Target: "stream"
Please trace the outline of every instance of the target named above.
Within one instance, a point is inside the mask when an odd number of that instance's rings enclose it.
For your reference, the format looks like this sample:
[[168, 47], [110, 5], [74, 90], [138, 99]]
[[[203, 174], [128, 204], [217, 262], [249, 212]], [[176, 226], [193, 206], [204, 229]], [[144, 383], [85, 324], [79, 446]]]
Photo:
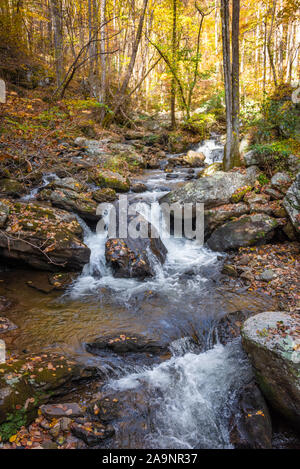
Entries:
[[[41, 277], [41, 273], [29, 271], [9, 271], [0, 273], [0, 293], [16, 300], [16, 304], [7, 315], [20, 329], [9, 333], [8, 342], [10, 347], [19, 351], [38, 352], [43, 349], [64, 352], [84, 363], [99, 366], [107, 377], [103, 390], [108, 393], [135, 397], [125, 414], [130, 422], [127, 426], [118, 425], [111, 448], [230, 448], [229, 423], [232, 403], [242, 385], [252, 378], [251, 368], [238, 339], [224, 346], [220, 344], [213, 333], [217, 321], [231, 312], [242, 311], [260, 312], [271, 306], [264, 297], [223, 284], [221, 271], [224, 254], [214, 252], [187, 239], [177, 239], [162, 235], [162, 240], [169, 251], [164, 265], [154, 264], [155, 276], [144, 280], [114, 278], [105, 261], [106, 231], [96, 234], [80, 219], [85, 235], [85, 242], [91, 250], [90, 262], [66, 293], [51, 292], [46, 295], [31, 288], [27, 282]], [[114, 336], [122, 333], [142, 335], [170, 348], [168, 356], [157, 358], [150, 356], [137, 359], [106, 352], [97, 356], [86, 352], [85, 344], [97, 338]], [[147, 190], [141, 194], [129, 193], [129, 200], [138, 204], [140, 212], [148, 218], [150, 202], [158, 218], [160, 214], [159, 197], [188, 180], [188, 169], [175, 167], [172, 178], [167, 179], [164, 169], [167, 159], [159, 170], [147, 170], [133, 181], [146, 184]], [[221, 160], [223, 147], [213, 138], [198, 146], [197, 151], [205, 153], [207, 164]], [[136, 407], [140, 397], [143, 401], [141, 415], [137, 418]], [[44, 185], [51, 179], [52, 175], [44, 180]]]

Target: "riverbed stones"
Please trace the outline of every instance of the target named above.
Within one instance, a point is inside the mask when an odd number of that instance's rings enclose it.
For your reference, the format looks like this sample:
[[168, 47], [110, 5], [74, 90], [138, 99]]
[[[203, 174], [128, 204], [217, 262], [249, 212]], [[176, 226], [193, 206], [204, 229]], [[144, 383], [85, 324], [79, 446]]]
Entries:
[[73, 422], [70, 427], [73, 434], [78, 438], [82, 440], [90, 447], [98, 445], [104, 440], [113, 436], [115, 432], [113, 427], [110, 425], [105, 425], [100, 422], [91, 422], [85, 421], [81, 423]]
[[162, 344], [155, 340], [147, 337], [136, 334], [135, 335], [131, 334], [124, 333], [116, 336], [106, 337], [101, 337], [96, 339], [92, 342], [86, 344], [86, 348], [88, 352], [97, 354], [99, 352], [103, 350], [109, 350], [119, 354], [136, 353], [146, 353], [159, 354], [167, 351], [167, 349]]
[[248, 214], [250, 210], [248, 204], [241, 202], [236, 204], [229, 204], [223, 205], [207, 210], [206, 209], [204, 213], [205, 229], [205, 234], [206, 240], [216, 228], [233, 218], [237, 218], [245, 214]]
[[9, 358], [5, 363], [0, 365], [0, 434], [3, 441], [7, 440], [12, 435], [23, 425], [30, 424], [37, 415], [37, 411], [41, 404], [45, 404], [55, 397], [62, 396], [73, 390], [74, 386], [100, 376], [100, 372], [97, 368], [81, 365], [61, 355], [50, 353], [43, 353], [39, 355], [26, 355], [21, 358]]
[[51, 420], [54, 418], [71, 417], [73, 418], [83, 416], [84, 412], [83, 408], [76, 403], [61, 403], [57, 404], [46, 404], [41, 406], [40, 409], [41, 413], [49, 420]]
[[[127, 238], [111, 238], [106, 242], [105, 251], [106, 261], [113, 271], [113, 275], [118, 278], [143, 278], [155, 275], [155, 263], [163, 264], [166, 260], [167, 250], [153, 226], [140, 215], [135, 217], [128, 217], [128, 227], [134, 221], [136, 227], [137, 233], [140, 237], [134, 238], [129, 235]], [[144, 236], [141, 231], [145, 230]]]
[[83, 242], [83, 231], [75, 216], [64, 211], [35, 204], [30, 204], [18, 202], [14, 203], [8, 200], [3, 199], [2, 202], [8, 208], [9, 214], [6, 220], [4, 228], [0, 232], [0, 257], [4, 258], [12, 262], [22, 262], [39, 269], [52, 271], [65, 270], [72, 271], [81, 270], [84, 265], [89, 262], [90, 250]]
[[261, 280], [267, 282], [272, 281], [275, 277], [276, 279], [276, 273], [271, 269], [266, 269], [261, 273], [260, 278]]
[[17, 329], [17, 326], [11, 321], [7, 318], [2, 316], [0, 316], [0, 335], [4, 333], [9, 332], [9, 331]]
[[242, 330], [242, 343], [252, 363], [257, 382], [261, 390], [266, 398], [277, 411], [300, 428], [300, 319], [297, 313], [276, 312], [264, 312], [248, 319], [244, 324]]
[[175, 203], [183, 204], [188, 203], [196, 204], [197, 203], [204, 203], [206, 209], [229, 203], [231, 197], [237, 189], [248, 185], [248, 180], [247, 176], [238, 172], [228, 172], [218, 171], [213, 176], [203, 177], [195, 181], [187, 183], [183, 186], [167, 194], [160, 199], [160, 204], [165, 202], [170, 204]]
[[183, 162], [187, 164], [188, 166], [192, 168], [196, 168], [204, 166], [205, 158], [205, 154], [190, 150], [187, 154], [182, 157]]
[[38, 198], [40, 200], [45, 200], [50, 201], [53, 206], [63, 209], [67, 211], [75, 212], [83, 218], [87, 220], [94, 221], [98, 221], [100, 217], [97, 214], [97, 205], [96, 201], [92, 199], [86, 194], [79, 193], [73, 190], [65, 188], [58, 188], [53, 190], [46, 188], [39, 193]]
[[265, 244], [273, 238], [276, 229], [280, 224], [279, 220], [271, 217], [265, 214], [259, 213], [260, 214], [249, 215], [245, 215], [234, 221], [230, 221], [214, 231], [208, 240], [207, 243], [210, 248], [215, 251], [226, 251], [242, 247]]
[[119, 173], [108, 170], [98, 170], [90, 173], [90, 181], [101, 187], [111, 188], [119, 192], [128, 192], [130, 188], [130, 182], [128, 178], [123, 176]]
[[299, 238], [300, 236], [300, 171], [295, 180], [288, 190], [284, 199], [283, 205], [296, 232]]
[[236, 450], [237, 449], [272, 449], [272, 426], [270, 414], [265, 400], [256, 383], [253, 380], [240, 391], [233, 417], [232, 418], [233, 422], [230, 434], [230, 439]]
[[14, 179], [4, 178], [5, 179], [0, 179], [0, 193], [4, 195], [5, 196], [20, 197], [25, 192], [25, 188], [23, 184], [18, 181]]

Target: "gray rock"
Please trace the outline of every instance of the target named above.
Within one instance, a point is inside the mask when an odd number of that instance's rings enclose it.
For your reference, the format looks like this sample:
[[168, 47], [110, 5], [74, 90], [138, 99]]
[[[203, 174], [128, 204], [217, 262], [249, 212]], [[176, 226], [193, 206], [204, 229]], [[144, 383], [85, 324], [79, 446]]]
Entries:
[[64, 210], [78, 213], [81, 217], [87, 220], [98, 221], [100, 217], [96, 214], [97, 209], [97, 205], [96, 201], [85, 195], [66, 188], [58, 187], [57, 189], [53, 190], [47, 188], [41, 191], [38, 195], [38, 200], [46, 200], [51, 202], [53, 206], [64, 209]]
[[251, 184], [254, 184], [255, 182], [258, 178], [261, 173], [260, 169], [256, 165], [252, 165], [248, 167], [247, 166], [246, 173], [247, 177], [248, 177]]
[[63, 270], [71, 271], [81, 270], [85, 264], [89, 262], [90, 250], [83, 242], [83, 231], [75, 216], [64, 211], [43, 206], [36, 204], [29, 204], [17, 202], [13, 203], [8, 200], [2, 200], [2, 204], [4, 204], [8, 207], [9, 213], [5, 227], [5, 231], [0, 231], [0, 255], [1, 257], [14, 262], [18, 261], [39, 269], [52, 271]]
[[244, 160], [245, 164], [247, 167], [260, 164], [259, 163], [259, 159], [258, 161], [257, 155], [256, 155], [254, 150], [251, 150], [244, 154]]
[[288, 163], [287, 161], [288, 166], [288, 170], [292, 172], [293, 174], [297, 174], [300, 170], [300, 157], [295, 155], [290, 155], [288, 158]]
[[248, 177], [238, 172], [226, 172], [219, 171], [212, 176], [201, 178], [195, 181], [188, 183], [164, 196], [160, 199], [160, 203], [178, 203], [182, 204], [187, 203], [204, 203], [206, 209], [229, 203], [231, 197], [235, 191], [241, 187], [248, 185], [249, 181]]
[[274, 189], [281, 191], [282, 193], [286, 193], [287, 190], [291, 184], [291, 179], [287, 173], [282, 172], [278, 172], [272, 177], [271, 182], [271, 187]]
[[0, 201], [0, 228], [2, 228], [5, 226], [9, 213], [10, 210], [8, 205]]
[[213, 250], [218, 251], [225, 251], [242, 247], [265, 244], [273, 238], [275, 229], [279, 226], [279, 221], [265, 214], [256, 214], [248, 216], [246, 215], [238, 219], [239, 220], [229, 222], [215, 230], [207, 242], [208, 246]]
[[215, 162], [205, 168], [198, 173], [198, 178], [212, 176], [216, 173], [220, 171], [222, 171], [222, 163], [218, 162]]
[[284, 207], [297, 234], [300, 235], [300, 174], [299, 172], [294, 182], [291, 186], [287, 192], [283, 202]]
[[224, 205], [207, 210], [206, 209], [204, 213], [205, 229], [205, 238], [211, 235], [214, 230], [218, 227], [234, 217], [240, 217], [241, 215], [248, 214], [250, 210], [248, 204], [241, 202], [236, 204], [230, 204]]
[[298, 315], [284, 312], [264, 312], [248, 319], [244, 324], [242, 328], [242, 342], [244, 348], [248, 354], [253, 366], [257, 382], [266, 399], [271, 403], [274, 408], [300, 428], [300, 337], [299, 333], [300, 323], [300, 319]]
[[272, 280], [277, 276], [275, 272], [269, 268], [261, 273], [260, 278], [263, 282], [264, 281], [268, 282]]

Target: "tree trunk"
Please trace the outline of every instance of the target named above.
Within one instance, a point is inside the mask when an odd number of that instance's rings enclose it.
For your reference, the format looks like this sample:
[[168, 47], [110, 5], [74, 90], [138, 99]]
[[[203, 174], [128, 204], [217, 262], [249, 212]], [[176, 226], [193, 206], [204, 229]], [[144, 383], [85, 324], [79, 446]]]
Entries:
[[240, 0], [233, 0], [232, 23], [232, 132], [233, 130], [232, 144], [230, 158], [230, 167], [240, 166], [239, 137], [239, 130], [240, 122], [239, 118], [240, 104], [239, 81], [240, 68], [239, 61], [239, 31], [240, 9]]
[[[172, 38], [172, 65], [174, 70], [176, 70], [176, 64], [177, 42], [177, 0], [173, 0], [173, 12], [172, 10], [173, 15]], [[174, 129], [176, 128], [176, 113], [175, 115], [176, 109], [176, 81], [174, 76], [172, 73], [171, 90], [171, 128]]]
[[101, 56], [100, 54], [101, 74], [100, 80], [99, 97], [99, 102], [102, 106], [100, 115], [101, 123], [105, 116], [106, 92], [106, 59], [107, 57], [105, 53], [106, 51], [106, 45], [105, 36], [106, 32], [104, 24], [105, 23], [106, 7], [106, 0], [100, 0], [100, 50]]
[[229, 0], [221, 0], [221, 9], [222, 31], [223, 57], [224, 80], [225, 92], [226, 116], [226, 128], [227, 134], [226, 143], [224, 151], [223, 166], [225, 170], [230, 169], [230, 160], [232, 141], [232, 100], [231, 77], [231, 69], [230, 46], [229, 18]]
[[56, 74], [57, 88], [61, 85], [64, 72], [63, 42], [62, 16], [61, 5], [60, 0], [50, 0], [53, 30], [54, 32], [54, 44], [55, 62]]

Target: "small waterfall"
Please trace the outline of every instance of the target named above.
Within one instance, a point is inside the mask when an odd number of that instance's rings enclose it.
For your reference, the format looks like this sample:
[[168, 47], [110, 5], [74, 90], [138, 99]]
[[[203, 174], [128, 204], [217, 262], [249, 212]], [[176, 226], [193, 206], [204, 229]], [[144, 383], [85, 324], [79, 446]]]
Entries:
[[42, 180], [42, 184], [38, 187], [31, 190], [30, 193], [24, 196], [19, 200], [23, 201], [28, 201], [36, 198], [36, 195], [44, 188], [50, 183], [54, 181], [58, 181], [59, 179], [59, 177], [54, 173], [46, 173], [45, 175], [44, 173]]
[[206, 158], [205, 159], [205, 163], [210, 164], [217, 162], [221, 162], [223, 158], [224, 151], [224, 147], [218, 140], [214, 139], [209, 139], [200, 144], [195, 150], [196, 152], [204, 154]]
[[183, 338], [183, 354], [179, 355], [180, 344], [176, 344], [177, 354], [167, 361], [150, 369], [140, 371], [110, 382], [107, 389], [122, 390], [144, 389], [150, 397], [151, 418], [153, 431], [146, 436], [145, 447], [165, 449], [169, 448], [188, 449], [201, 448], [220, 449], [231, 448], [229, 433], [229, 419], [231, 415], [231, 406], [241, 386], [249, 381], [252, 376], [252, 370], [238, 340], [231, 343], [226, 346], [218, 345], [203, 353], [198, 354], [185, 350], [189, 346]]

